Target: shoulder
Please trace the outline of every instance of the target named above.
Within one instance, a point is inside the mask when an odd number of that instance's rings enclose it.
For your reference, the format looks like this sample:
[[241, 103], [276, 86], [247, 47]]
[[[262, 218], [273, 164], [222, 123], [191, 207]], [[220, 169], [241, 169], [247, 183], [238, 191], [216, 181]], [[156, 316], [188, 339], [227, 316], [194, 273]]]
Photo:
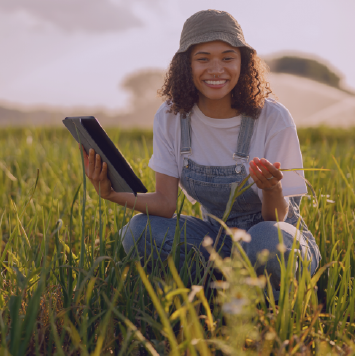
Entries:
[[290, 113], [285, 106], [275, 100], [267, 98], [263, 108], [258, 119], [258, 130], [262, 130], [266, 136], [271, 136], [275, 134], [288, 128], [296, 129], [294, 121]]
[[167, 102], [163, 102], [157, 111], [155, 115], [153, 129], [154, 136], [162, 135], [168, 138], [173, 138], [176, 130], [179, 130], [180, 124], [180, 120], [179, 116], [169, 112], [170, 107]]
[[265, 100], [265, 103], [260, 115], [259, 119], [270, 125], [271, 124], [280, 126], [280, 128], [283, 127], [295, 126], [294, 121], [290, 113], [286, 107], [279, 102], [275, 100], [269, 98]]
[[176, 124], [176, 122], [179, 122], [179, 116], [169, 112], [170, 108], [169, 104], [166, 101], [162, 103], [162, 104], [157, 111], [155, 115], [154, 121], [154, 125], [159, 125], [168, 126]]

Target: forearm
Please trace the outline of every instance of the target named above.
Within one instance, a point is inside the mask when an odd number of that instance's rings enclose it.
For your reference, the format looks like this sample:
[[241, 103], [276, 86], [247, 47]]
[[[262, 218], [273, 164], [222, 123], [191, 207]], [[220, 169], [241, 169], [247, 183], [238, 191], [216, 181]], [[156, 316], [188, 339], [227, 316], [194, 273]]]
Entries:
[[[281, 182], [279, 182], [276, 186], [271, 189], [267, 190], [263, 190], [262, 216], [265, 221], [276, 221], [278, 218], [278, 221], [284, 221], [285, 218], [288, 212], [288, 205], [283, 196]], [[275, 210], [277, 210], [277, 218], [276, 215]]]
[[127, 205], [127, 207], [143, 213], [147, 213], [147, 210], [149, 215], [154, 215], [168, 218], [172, 217], [175, 211], [175, 206], [174, 202], [169, 201], [164, 195], [158, 192], [140, 194], [138, 193], [136, 197], [133, 193], [118, 193], [113, 191], [111, 195], [106, 199], [123, 206]]

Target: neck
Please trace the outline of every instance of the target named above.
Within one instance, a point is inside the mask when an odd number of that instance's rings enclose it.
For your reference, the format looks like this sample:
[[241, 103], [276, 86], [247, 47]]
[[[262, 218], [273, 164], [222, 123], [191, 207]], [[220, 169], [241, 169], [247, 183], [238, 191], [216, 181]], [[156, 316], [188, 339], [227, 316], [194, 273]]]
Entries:
[[199, 100], [197, 104], [202, 113], [206, 116], [211, 118], [220, 119], [225, 119], [234, 117], [238, 115], [238, 113], [236, 109], [231, 108], [231, 96], [227, 96], [223, 98], [219, 99], [211, 99], [204, 97], [200, 94]]

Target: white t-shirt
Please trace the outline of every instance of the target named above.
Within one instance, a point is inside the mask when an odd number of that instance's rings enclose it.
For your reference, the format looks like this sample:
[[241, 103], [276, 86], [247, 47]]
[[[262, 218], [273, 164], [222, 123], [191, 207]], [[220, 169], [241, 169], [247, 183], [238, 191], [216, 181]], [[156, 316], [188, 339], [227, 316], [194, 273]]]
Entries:
[[[295, 124], [288, 110], [281, 104], [271, 99], [267, 99], [255, 126], [251, 142], [249, 156], [250, 161], [255, 157], [268, 159], [271, 163], [280, 162], [282, 168], [303, 168], [303, 163]], [[242, 115], [227, 119], [215, 119], [205, 116], [196, 104], [192, 109], [191, 124], [191, 144], [192, 154], [188, 157], [198, 164], [209, 166], [228, 166], [237, 164], [233, 159], [233, 154], [236, 150]], [[166, 111], [170, 108], [166, 102], [161, 105], [155, 116], [153, 130], [153, 154], [148, 165], [154, 171], [180, 179], [183, 166], [183, 159], [187, 155], [180, 155], [181, 132], [180, 127], [180, 115], [175, 115]], [[304, 180], [294, 172], [283, 172], [284, 176], [281, 182], [284, 197], [296, 196], [305, 194], [307, 190]], [[262, 191], [254, 184], [252, 187], [262, 201]], [[190, 202], [196, 202], [185, 192]], [[249, 173], [249, 164], [245, 163], [245, 168]], [[298, 171], [297, 172], [303, 176], [303, 171]]]

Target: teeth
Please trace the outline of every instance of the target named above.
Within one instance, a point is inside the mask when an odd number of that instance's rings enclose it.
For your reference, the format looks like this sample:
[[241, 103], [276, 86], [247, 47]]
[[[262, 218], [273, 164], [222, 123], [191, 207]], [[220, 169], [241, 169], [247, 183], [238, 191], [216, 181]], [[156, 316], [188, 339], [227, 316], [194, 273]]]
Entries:
[[226, 80], [213, 81], [211, 80], [208, 80], [204, 81], [208, 84], [213, 85], [218, 85], [226, 83]]

